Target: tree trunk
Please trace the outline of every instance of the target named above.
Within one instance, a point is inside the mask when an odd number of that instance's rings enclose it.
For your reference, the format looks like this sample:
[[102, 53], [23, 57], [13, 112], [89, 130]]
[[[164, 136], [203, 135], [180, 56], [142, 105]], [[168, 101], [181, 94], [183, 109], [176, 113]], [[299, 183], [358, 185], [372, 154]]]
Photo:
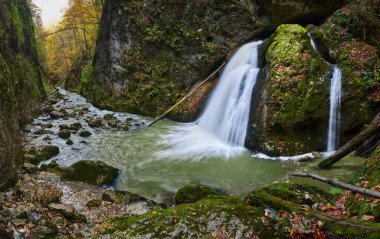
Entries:
[[336, 152], [332, 155], [321, 162], [318, 165], [319, 168], [327, 168], [334, 164], [347, 155], [356, 149], [360, 146], [375, 134], [379, 133], [380, 127], [380, 112], [379, 112], [369, 126], [368, 126], [352, 139]]

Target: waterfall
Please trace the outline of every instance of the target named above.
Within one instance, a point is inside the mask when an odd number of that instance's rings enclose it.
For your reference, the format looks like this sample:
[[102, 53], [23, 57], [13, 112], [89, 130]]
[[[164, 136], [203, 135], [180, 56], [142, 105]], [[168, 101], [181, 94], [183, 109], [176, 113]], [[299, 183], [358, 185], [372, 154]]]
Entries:
[[159, 143], [166, 146], [167, 148], [154, 154], [160, 158], [171, 158], [175, 159], [182, 158], [190, 159], [194, 160], [206, 157], [219, 157], [230, 158], [245, 151], [244, 144], [246, 136], [250, 110], [251, 101], [251, 97], [257, 78], [260, 69], [258, 67], [258, 47], [263, 41], [256, 41], [243, 46], [235, 53], [226, 66], [202, 114], [194, 123], [182, 124], [172, 128], [168, 134], [164, 135]]
[[331, 82], [330, 95], [330, 111], [329, 116], [328, 137], [327, 152], [331, 152], [336, 150], [336, 145], [338, 140], [340, 120], [340, 115], [341, 93], [342, 88], [341, 77], [341, 69], [335, 65]]
[[214, 90], [208, 103], [203, 113], [197, 121], [198, 125], [216, 136], [229, 145], [244, 146], [251, 102], [251, 95], [256, 82], [257, 76], [260, 69], [258, 67], [258, 47], [262, 41], [248, 43], [239, 49], [229, 62], [223, 72], [218, 84]]
[[310, 42], [314, 50], [318, 51], [317, 46], [315, 42], [310, 33], [308, 33], [309, 39], [310, 37]]

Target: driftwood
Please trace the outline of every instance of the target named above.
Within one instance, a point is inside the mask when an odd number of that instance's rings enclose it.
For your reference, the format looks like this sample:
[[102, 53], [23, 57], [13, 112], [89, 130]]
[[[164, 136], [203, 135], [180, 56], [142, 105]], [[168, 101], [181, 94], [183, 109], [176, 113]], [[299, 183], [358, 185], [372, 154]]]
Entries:
[[327, 168], [334, 164], [344, 157], [346, 156], [359, 147], [370, 138], [374, 135], [378, 133], [380, 129], [380, 113], [378, 113], [372, 122], [363, 130], [356, 136], [347, 143], [341, 148], [332, 155], [321, 162], [318, 165], [319, 168]]
[[380, 200], [380, 192], [375, 191], [360, 187], [355, 186], [341, 182], [337, 180], [334, 180], [323, 177], [315, 174], [305, 173], [299, 173], [297, 172], [292, 174], [292, 176], [303, 177], [309, 177], [316, 180], [326, 183], [333, 186], [345, 189], [350, 191], [375, 198], [379, 198]]
[[165, 117], [174, 109], [179, 105], [185, 101], [187, 99], [193, 94], [202, 86], [207, 82], [212, 79], [214, 79], [221, 69], [225, 66], [226, 62], [223, 62], [216, 70], [203, 81], [195, 88], [193, 89], [184, 97], [173, 106], [170, 108], [148, 125], [149, 127], [153, 125]]

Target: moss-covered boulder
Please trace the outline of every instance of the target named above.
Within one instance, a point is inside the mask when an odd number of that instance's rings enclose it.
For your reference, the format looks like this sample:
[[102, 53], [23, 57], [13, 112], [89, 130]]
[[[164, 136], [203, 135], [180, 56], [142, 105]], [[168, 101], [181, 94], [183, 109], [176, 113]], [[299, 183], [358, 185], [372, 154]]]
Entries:
[[276, 31], [263, 45], [267, 46], [265, 58], [267, 64], [262, 77], [261, 89], [256, 89], [258, 96], [254, 96], [256, 100], [256, 109], [251, 109], [253, 113], [249, 127], [247, 146], [272, 155], [294, 155], [314, 151], [321, 151], [325, 150], [326, 129], [328, 120], [330, 79], [332, 75], [332, 68], [311, 45], [307, 30], [299, 25], [292, 24], [279, 26]]
[[332, 199], [332, 195], [329, 194], [321, 189], [311, 186], [304, 184], [277, 183], [253, 191], [243, 200], [248, 204], [252, 206], [265, 208], [268, 207], [277, 210], [297, 211], [300, 210], [300, 206], [304, 204], [311, 206], [315, 203], [320, 202], [327, 202]]
[[84, 161], [80, 161], [72, 165], [63, 171], [62, 178], [66, 180], [73, 181], [77, 181], [99, 186], [108, 185], [112, 185], [117, 177], [118, 175], [118, 169], [108, 165], [100, 161], [90, 161], [86, 160]]
[[62, 129], [64, 130], [60, 130], [58, 134], [58, 138], [59, 137], [63, 139], [69, 139], [71, 135], [71, 133], [69, 129]]
[[47, 160], [59, 154], [60, 151], [58, 146], [52, 145], [39, 145], [39, 146], [27, 148], [24, 149], [24, 159], [29, 162], [33, 164], [38, 164], [43, 161]]
[[211, 195], [219, 195], [215, 191], [203, 185], [188, 185], [178, 190], [175, 196], [175, 201], [176, 205], [187, 203], [193, 203], [201, 199]]
[[263, 226], [260, 218], [262, 212], [246, 204], [239, 199], [231, 197], [225, 197], [215, 196], [199, 200], [195, 203], [178, 205], [178, 206], [163, 210], [156, 210], [137, 216], [118, 218], [108, 220], [104, 226], [101, 226], [105, 233], [115, 237], [130, 238], [230, 238], [257, 238], [285, 238], [290, 234], [281, 230], [273, 231], [270, 226]]
[[[267, 35], [281, 23], [292, 22], [312, 23], [317, 19], [323, 19], [343, 4], [343, 1], [325, 0], [322, 5], [317, 1], [294, 0], [283, 4], [279, 2], [257, 1], [239, 1], [235, 0], [221, 1], [205, 1], [201, 0], [185, 1], [137, 1], [109, 0], [104, 3], [97, 47], [93, 67], [89, 66], [82, 73], [82, 93], [98, 106], [119, 111], [125, 111], [152, 116], [161, 113], [183, 96], [193, 85], [202, 80], [209, 74], [218, 67], [229, 52], [249, 40]], [[192, 116], [179, 117], [177, 113], [174, 117], [184, 120]], [[195, 101], [202, 100], [203, 95]], [[194, 103], [191, 108], [198, 105]]]

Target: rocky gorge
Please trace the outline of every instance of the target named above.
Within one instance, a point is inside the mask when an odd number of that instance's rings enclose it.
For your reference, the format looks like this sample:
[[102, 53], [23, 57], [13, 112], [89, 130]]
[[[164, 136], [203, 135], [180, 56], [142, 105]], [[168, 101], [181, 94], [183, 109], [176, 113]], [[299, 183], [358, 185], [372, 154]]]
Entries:
[[[379, 111], [380, 73], [379, 46], [379, 1], [373, 1], [259, 1], [134, 1], [130, 0], [104, 1], [94, 58], [83, 68], [77, 94], [42, 81], [43, 68], [38, 57], [31, 12], [27, 0], [0, 1], [0, 65], [0, 154], [0, 238], [364, 238], [379, 238], [380, 199], [362, 193], [367, 190], [375, 194], [379, 192], [379, 132], [372, 134], [357, 150], [327, 170], [316, 169], [317, 164], [333, 152], [326, 152], [331, 96], [330, 92], [334, 69], [339, 69], [342, 92], [339, 99], [338, 128], [335, 139], [338, 149], [354, 138], [358, 133], [374, 124], [372, 120]], [[237, 94], [241, 98], [249, 80], [253, 81], [250, 104], [236, 104], [247, 112], [247, 127], [228, 122], [232, 129], [247, 128], [244, 142], [240, 145], [221, 140], [224, 128], [215, 124], [213, 131], [200, 126], [210, 118], [203, 117], [220, 86], [230, 73], [241, 76]], [[295, 177], [294, 172], [313, 173], [344, 182], [360, 188], [359, 192]], [[152, 126], [152, 117], [159, 116], [182, 98], [182, 102], [167, 114], [165, 119]], [[231, 108], [232, 99], [220, 108]], [[245, 48], [253, 50], [240, 55]], [[208, 114], [217, 117], [217, 110]], [[226, 94], [216, 99], [228, 99]]]

